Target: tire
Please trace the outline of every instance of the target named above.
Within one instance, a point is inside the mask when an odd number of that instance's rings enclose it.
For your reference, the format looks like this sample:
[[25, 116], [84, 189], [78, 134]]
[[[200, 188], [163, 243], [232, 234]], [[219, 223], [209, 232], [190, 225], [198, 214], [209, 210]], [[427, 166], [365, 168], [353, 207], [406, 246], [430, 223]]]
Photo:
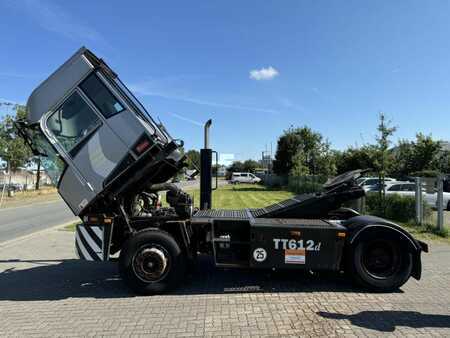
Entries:
[[450, 199], [447, 204], [447, 211], [450, 211]]
[[359, 241], [354, 247], [353, 251], [350, 255], [350, 263], [349, 261], [351, 275], [358, 284], [373, 291], [386, 292], [395, 290], [402, 286], [410, 277], [413, 265], [413, 261], [412, 254], [402, 244], [399, 240], [392, 239], [385, 237], [374, 237]]
[[184, 254], [175, 240], [170, 234], [159, 230], [145, 230], [135, 234], [125, 242], [122, 248], [119, 259], [119, 271], [122, 278], [126, 285], [135, 292], [142, 295], [160, 294], [176, 286], [181, 280], [184, 275], [186, 267]]

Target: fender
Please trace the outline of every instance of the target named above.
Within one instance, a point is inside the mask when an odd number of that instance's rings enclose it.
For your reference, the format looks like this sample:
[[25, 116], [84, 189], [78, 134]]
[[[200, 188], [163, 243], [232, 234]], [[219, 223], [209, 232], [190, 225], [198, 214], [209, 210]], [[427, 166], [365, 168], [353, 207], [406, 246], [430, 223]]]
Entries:
[[411, 234], [400, 226], [394, 223], [379, 217], [363, 215], [365, 216], [359, 216], [353, 217], [344, 222], [343, 225], [346, 226], [349, 232], [349, 236], [347, 240], [350, 246], [356, 243], [357, 239], [359, 238], [368, 231], [379, 230], [390, 231], [396, 233], [399, 237], [401, 239], [407, 243], [413, 255], [413, 269], [411, 274], [414, 278], [419, 279], [421, 278], [421, 251], [428, 252], [428, 245], [421, 241], [416, 240]]

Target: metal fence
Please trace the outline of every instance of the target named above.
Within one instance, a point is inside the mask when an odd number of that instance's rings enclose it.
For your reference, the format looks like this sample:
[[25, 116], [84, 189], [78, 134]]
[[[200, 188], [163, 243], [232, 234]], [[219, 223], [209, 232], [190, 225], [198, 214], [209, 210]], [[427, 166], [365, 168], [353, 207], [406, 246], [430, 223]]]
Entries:
[[[416, 222], [419, 224], [429, 224], [427, 225], [435, 226], [438, 231], [445, 231], [445, 228], [450, 228], [450, 193], [444, 193], [444, 184], [446, 175], [441, 175], [436, 178], [415, 178], [416, 186], [415, 194], [416, 208]], [[425, 211], [425, 206], [427, 206], [433, 210], [427, 214]]]
[[[411, 205], [411, 219], [415, 214], [415, 222], [420, 225], [425, 225], [430, 226], [439, 231], [445, 231], [446, 228], [450, 230], [450, 193], [444, 193], [444, 189], [445, 178], [449, 175], [442, 175], [437, 178], [415, 178], [416, 190], [409, 195], [415, 202], [415, 212], [413, 209], [412, 202], [408, 205]], [[299, 177], [270, 175], [259, 175], [265, 185], [272, 188], [284, 187], [293, 192], [300, 194], [320, 191], [327, 178], [320, 176], [303, 176]], [[366, 207], [366, 198], [348, 203], [346, 206], [350, 207], [363, 213], [369, 212]]]

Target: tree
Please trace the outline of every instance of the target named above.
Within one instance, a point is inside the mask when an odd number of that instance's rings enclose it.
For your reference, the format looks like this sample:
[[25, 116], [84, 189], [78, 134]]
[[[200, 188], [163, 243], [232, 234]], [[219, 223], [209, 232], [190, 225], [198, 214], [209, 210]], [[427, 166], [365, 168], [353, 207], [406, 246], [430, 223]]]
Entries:
[[22, 138], [19, 136], [14, 124], [16, 120], [25, 118], [26, 114], [25, 107], [18, 105], [13, 109], [17, 112], [15, 116], [7, 115], [0, 121], [0, 157], [6, 162], [8, 171], [14, 171], [30, 162], [31, 151]]
[[433, 170], [438, 168], [438, 156], [441, 150], [441, 146], [439, 141], [434, 141], [431, 135], [425, 135], [419, 132], [416, 136], [416, 141], [414, 145], [413, 156], [413, 163], [414, 171]]
[[294, 129], [288, 129], [278, 140], [277, 145], [277, 149], [273, 163], [273, 170], [276, 174], [281, 175], [288, 175], [293, 167], [293, 161], [295, 156], [299, 150], [300, 144], [300, 139], [298, 133], [296, 133]]
[[391, 143], [390, 138], [396, 132], [396, 127], [390, 127], [391, 122], [386, 120], [384, 113], [380, 113], [379, 119], [380, 119], [377, 129], [379, 133], [376, 139], [377, 143], [375, 146], [376, 151], [374, 164], [379, 176], [383, 181], [387, 170], [392, 162], [393, 158], [389, 150], [389, 146]]
[[349, 148], [341, 152], [337, 151], [334, 152], [334, 156], [337, 170], [337, 174], [339, 174], [353, 170], [359, 169], [363, 169], [374, 168], [374, 151], [373, 146], [365, 145], [364, 147], [358, 148], [349, 147]]
[[406, 140], [400, 140], [397, 146], [392, 150], [393, 158], [393, 163], [391, 167], [390, 174], [396, 177], [404, 177], [409, 175], [414, 170], [413, 166], [413, 162], [414, 143], [410, 141]]
[[250, 159], [245, 161], [244, 160], [243, 167], [243, 171], [245, 172], [249, 172], [254, 173], [257, 168], [259, 167], [259, 163], [256, 161]]
[[305, 176], [310, 174], [309, 168], [305, 165], [306, 161], [306, 156], [304, 152], [299, 151], [293, 156], [292, 161], [292, 167], [289, 172], [291, 176]]
[[336, 169], [329, 143], [325, 141], [320, 133], [316, 132], [305, 126], [301, 128], [291, 128], [285, 131], [278, 141], [273, 168], [274, 172], [279, 175], [323, 175], [327, 176], [335, 174]]
[[228, 171], [231, 172], [243, 172], [244, 170], [244, 164], [240, 161], [235, 161], [229, 166]]
[[[385, 182], [386, 171], [393, 162], [393, 158], [392, 154], [389, 150], [389, 146], [391, 142], [390, 139], [395, 132], [397, 128], [390, 126], [391, 122], [386, 120], [385, 115], [381, 112], [379, 118], [380, 120], [377, 129], [379, 133], [376, 139], [377, 143], [374, 147], [375, 153], [374, 168], [378, 175], [381, 185], [384, 186]], [[381, 211], [383, 215], [385, 211], [385, 190], [381, 188], [379, 190], [380, 204], [382, 209]]]
[[431, 136], [418, 133], [415, 141], [401, 140], [396, 148], [392, 151], [393, 155], [393, 162], [390, 171], [391, 174], [398, 177], [404, 177], [419, 172], [440, 170], [445, 172], [449, 163], [447, 154], [441, 150], [441, 145], [439, 141], [434, 141]]
[[187, 158], [187, 165], [188, 169], [192, 169], [191, 170], [200, 168], [200, 152], [196, 150], [192, 149], [185, 154]]
[[36, 178], [35, 189], [38, 190], [40, 189], [41, 171], [41, 159], [38, 155], [35, 161], [37, 165], [37, 171]]
[[450, 151], [441, 151], [437, 158], [437, 166], [438, 170], [442, 173], [450, 173]]

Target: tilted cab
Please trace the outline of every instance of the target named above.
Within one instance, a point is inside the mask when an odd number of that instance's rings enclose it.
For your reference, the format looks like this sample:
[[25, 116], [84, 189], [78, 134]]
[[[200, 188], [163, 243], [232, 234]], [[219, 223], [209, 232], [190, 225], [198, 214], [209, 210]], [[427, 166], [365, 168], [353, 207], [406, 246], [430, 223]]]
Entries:
[[[43, 165], [58, 185], [59, 192], [76, 216], [81, 214], [89, 206], [111, 196], [132, 191], [142, 184], [164, 182], [174, 174], [182, 164], [182, 156], [178, 149], [180, 145], [171, 138], [161, 125], [156, 124], [137, 100], [109, 67], [86, 48], [81, 48], [52, 75], [34, 90], [27, 103], [27, 121], [21, 124], [21, 131], [38, 154], [45, 155]], [[35, 142], [39, 138], [43, 142]]]

